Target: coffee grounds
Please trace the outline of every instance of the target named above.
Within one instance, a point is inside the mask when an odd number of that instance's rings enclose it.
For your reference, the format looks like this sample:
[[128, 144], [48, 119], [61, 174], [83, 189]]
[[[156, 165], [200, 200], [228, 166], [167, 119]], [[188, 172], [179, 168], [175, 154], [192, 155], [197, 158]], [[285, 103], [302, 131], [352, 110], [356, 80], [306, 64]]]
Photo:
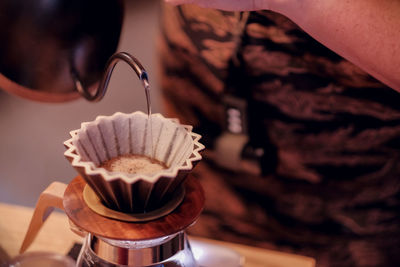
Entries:
[[100, 167], [102, 167], [111, 172], [119, 172], [131, 174], [153, 174], [157, 172], [161, 171], [167, 168], [166, 164], [157, 160], [145, 156], [139, 155], [124, 155], [122, 156], [116, 157], [107, 161], [103, 162]]

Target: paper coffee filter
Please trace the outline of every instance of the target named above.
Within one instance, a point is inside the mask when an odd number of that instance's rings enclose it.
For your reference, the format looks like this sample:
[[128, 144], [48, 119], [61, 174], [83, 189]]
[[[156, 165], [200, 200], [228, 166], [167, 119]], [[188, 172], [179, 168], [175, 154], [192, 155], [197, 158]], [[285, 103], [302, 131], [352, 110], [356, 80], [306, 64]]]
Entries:
[[[64, 154], [73, 166], [86, 181], [105, 204], [111, 208], [128, 212], [142, 212], [153, 208], [172, 195], [175, 190], [184, 180], [187, 175], [201, 158], [200, 151], [205, 148], [199, 141], [200, 135], [192, 132], [192, 126], [180, 125], [177, 120], [164, 118], [161, 114], [153, 114], [150, 121], [148, 115], [142, 112], [135, 112], [131, 114], [126, 114], [118, 112], [111, 116], [98, 116], [95, 121], [82, 123], [81, 128], [70, 132], [72, 138], [63, 143], [68, 148]], [[119, 156], [129, 154], [143, 155], [164, 162], [168, 168], [153, 174], [130, 174], [115, 172], [111, 172], [99, 167], [103, 162]]]

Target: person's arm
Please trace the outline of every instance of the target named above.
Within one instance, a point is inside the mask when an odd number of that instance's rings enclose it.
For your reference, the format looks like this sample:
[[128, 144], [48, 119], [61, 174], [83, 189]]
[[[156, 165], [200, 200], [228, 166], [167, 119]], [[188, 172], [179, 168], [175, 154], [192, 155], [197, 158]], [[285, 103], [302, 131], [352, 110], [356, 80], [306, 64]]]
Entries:
[[379, 80], [396, 90], [400, 92], [400, 0], [394, 0], [213, 0], [164, 0], [174, 4], [193, 3], [203, 7], [216, 8], [226, 10], [239, 11], [268, 9], [285, 15], [318, 41], [358, 66]]

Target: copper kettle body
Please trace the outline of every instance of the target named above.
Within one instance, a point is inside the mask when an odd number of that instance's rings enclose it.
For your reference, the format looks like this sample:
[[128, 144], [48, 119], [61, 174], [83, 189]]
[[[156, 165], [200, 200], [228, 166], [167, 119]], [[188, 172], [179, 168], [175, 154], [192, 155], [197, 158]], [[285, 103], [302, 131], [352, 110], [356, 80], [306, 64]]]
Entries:
[[118, 45], [123, 21], [124, 9], [122, 0], [0, 0], [0, 88], [14, 94], [35, 100], [49, 102], [60, 102], [74, 99], [79, 97], [73, 75], [78, 76], [81, 84], [88, 88], [95, 86], [103, 74], [104, 69], [108, 60], [116, 50]]

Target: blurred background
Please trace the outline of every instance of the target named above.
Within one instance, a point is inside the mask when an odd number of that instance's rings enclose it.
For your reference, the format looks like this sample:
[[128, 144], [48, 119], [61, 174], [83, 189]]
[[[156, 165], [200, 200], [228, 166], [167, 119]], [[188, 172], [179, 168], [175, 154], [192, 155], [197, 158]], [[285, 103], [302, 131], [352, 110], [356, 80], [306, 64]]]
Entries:
[[[107, 93], [102, 101], [98, 103], [91, 103], [83, 99], [61, 104], [48, 104], [33, 102], [9, 95], [0, 89], [0, 201], [34, 207], [42, 191], [53, 181], [69, 183], [77, 174], [63, 155], [64, 149], [63, 142], [70, 138], [69, 131], [80, 128], [81, 122], [92, 121], [99, 115], [111, 115], [118, 111], [128, 113], [139, 110], [146, 112], [146, 101], [144, 89], [136, 75], [126, 63], [122, 62], [115, 67]], [[151, 86], [151, 96], [153, 112], [162, 112], [160, 105], [159, 89], [157, 78], [157, 56], [155, 50], [158, 30], [159, 0], [130, 0], [126, 2], [125, 16], [118, 51], [124, 51], [128, 52], [137, 58], [147, 70]]]

